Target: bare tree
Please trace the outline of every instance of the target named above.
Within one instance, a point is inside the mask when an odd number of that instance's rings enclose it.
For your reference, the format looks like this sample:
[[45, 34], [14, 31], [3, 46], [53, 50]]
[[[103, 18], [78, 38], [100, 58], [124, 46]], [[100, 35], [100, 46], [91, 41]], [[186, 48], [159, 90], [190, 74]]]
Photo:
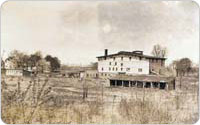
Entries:
[[30, 63], [32, 67], [36, 67], [40, 64], [38, 64], [41, 59], [42, 59], [42, 55], [40, 51], [39, 51], [35, 52], [35, 53], [30, 55], [29, 62]]
[[23, 68], [27, 65], [29, 65], [27, 63], [29, 62], [27, 61], [29, 58], [30, 57], [26, 54], [17, 50], [13, 50], [10, 54], [8, 58], [6, 59], [11, 61], [12, 61], [12, 62], [15, 66], [13, 67], [19, 68]]
[[61, 64], [60, 60], [56, 57], [52, 57], [51, 55], [47, 55], [45, 58], [46, 61], [50, 62], [51, 71], [56, 71], [54, 70], [60, 69], [61, 65]]
[[180, 89], [182, 86], [182, 77], [186, 75], [185, 74], [186, 72], [188, 76], [188, 74], [191, 69], [192, 61], [188, 58], [183, 58], [181, 59], [179, 60], [181, 61], [176, 61], [176, 66], [177, 76], [181, 77], [180, 78]]
[[192, 61], [188, 58], [182, 58], [176, 65], [178, 66], [176, 66], [179, 73], [180, 75], [181, 73], [184, 77], [186, 72], [188, 74], [192, 67], [191, 68], [192, 64]]
[[152, 54], [157, 57], [166, 57], [167, 53], [167, 48], [166, 47], [162, 47], [162, 46], [158, 44], [153, 46]]
[[174, 60], [171, 65], [172, 69], [176, 71], [176, 75], [178, 78], [178, 74], [177, 63], [180, 61], [178, 60]]
[[98, 66], [98, 63], [97, 62], [93, 62], [89, 65], [91, 65], [92, 69], [97, 70]]

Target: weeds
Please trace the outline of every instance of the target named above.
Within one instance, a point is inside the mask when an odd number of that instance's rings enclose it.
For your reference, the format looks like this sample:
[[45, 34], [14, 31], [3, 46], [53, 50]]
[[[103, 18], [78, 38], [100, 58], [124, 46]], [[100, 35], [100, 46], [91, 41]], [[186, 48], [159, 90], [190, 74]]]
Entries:
[[[172, 92], [153, 90], [149, 91], [133, 88], [113, 88], [112, 90], [103, 85], [100, 81], [88, 80], [87, 83], [81, 84], [79, 80], [73, 79], [64, 79], [67, 81], [63, 81], [57, 78], [38, 78], [26, 79], [26, 78], [15, 80], [17, 78], [12, 78], [12, 87], [9, 79], [4, 78], [2, 81], [2, 119], [5, 123], [12, 124], [53, 124], [80, 124], [103, 123], [138, 124], [158, 124], [181, 123], [187, 123], [194, 122], [197, 118], [198, 113], [190, 109], [191, 106], [194, 110], [197, 106], [197, 90], [196, 89], [197, 85], [193, 84], [183, 91], [186, 83], [184, 79], [183, 83], [182, 90]], [[191, 115], [195, 114], [195, 116]]]

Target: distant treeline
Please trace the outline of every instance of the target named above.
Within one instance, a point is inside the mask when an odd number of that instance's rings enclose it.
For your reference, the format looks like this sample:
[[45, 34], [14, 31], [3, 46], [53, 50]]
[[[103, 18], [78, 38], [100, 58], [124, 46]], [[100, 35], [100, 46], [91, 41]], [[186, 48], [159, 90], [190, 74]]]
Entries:
[[2, 64], [2, 68], [5, 68], [7, 63], [9, 62], [9, 65], [13, 65], [10, 67], [15, 68], [24, 68], [22, 69], [30, 68], [32, 69], [33, 67], [37, 69], [37, 70], [41, 70], [48, 69], [52, 71], [58, 70], [61, 66], [61, 61], [57, 58], [59, 57], [52, 57], [54, 56], [47, 54], [49, 55], [43, 56], [41, 51], [36, 51], [35, 53], [29, 54], [16, 50], [14, 50], [10, 52], [8, 57], [5, 60], [1, 59]]

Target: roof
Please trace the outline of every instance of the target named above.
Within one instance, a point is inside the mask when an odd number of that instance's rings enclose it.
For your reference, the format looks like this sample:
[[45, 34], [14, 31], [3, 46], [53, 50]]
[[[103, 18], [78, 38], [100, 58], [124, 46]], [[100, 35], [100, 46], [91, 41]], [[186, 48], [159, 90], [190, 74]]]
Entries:
[[59, 72], [64, 73], [77, 73], [84, 72], [84, 70], [62, 70]]
[[120, 51], [120, 52], [113, 54], [112, 54], [105, 56], [106, 55], [102, 56], [98, 56], [97, 58], [111, 57], [119, 55], [125, 55], [132, 56], [143, 57], [149, 59], [160, 59], [165, 60], [166, 58], [161, 57], [157, 57], [153, 56], [145, 55], [142, 53], [135, 53], [136, 51], [131, 52], [125, 51]]
[[115, 76], [109, 79], [112, 80], [123, 80], [134, 81], [138, 81], [153, 82], [169, 82], [175, 79], [174, 77], [159, 76], [157, 75], [133, 75], [135, 76], [131, 75], [133, 76], [127, 75], [119, 75]]

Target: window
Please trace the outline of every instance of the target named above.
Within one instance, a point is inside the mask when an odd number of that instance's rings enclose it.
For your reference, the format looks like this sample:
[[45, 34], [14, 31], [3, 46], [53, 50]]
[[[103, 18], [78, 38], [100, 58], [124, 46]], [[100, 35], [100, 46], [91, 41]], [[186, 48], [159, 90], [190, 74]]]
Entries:
[[102, 66], [102, 72], [104, 70]]
[[114, 62], [115, 61], [115, 57], [113, 57]]
[[116, 68], [116, 72], [118, 70], [117, 66]]
[[121, 60], [123, 60], [123, 57], [121, 57]]
[[123, 63], [121, 63], [121, 66], [123, 66]]
[[130, 68], [126, 68], [126, 71], [130, 71]]
[[109, 71], [111, 71], [111, 68], [109, 66]]
[[115, 65], [117, 65], [117, 62], [115, 62]]
[[142, 57], [139, 57], [139, 60], [142, 60]]
[[112, 70], [114, 71], [114, 66]]
[[129, 57], [130, 62], [132, 58], [133, 57]]
[[142, 68], [140, 68], [139, 67], [138, 72], [142, 72]]
[[121, 68], [121, 71], [123, 71], [123, 68]]
[[110, 61], [109, 65], [113, 64], [111, 63]]

